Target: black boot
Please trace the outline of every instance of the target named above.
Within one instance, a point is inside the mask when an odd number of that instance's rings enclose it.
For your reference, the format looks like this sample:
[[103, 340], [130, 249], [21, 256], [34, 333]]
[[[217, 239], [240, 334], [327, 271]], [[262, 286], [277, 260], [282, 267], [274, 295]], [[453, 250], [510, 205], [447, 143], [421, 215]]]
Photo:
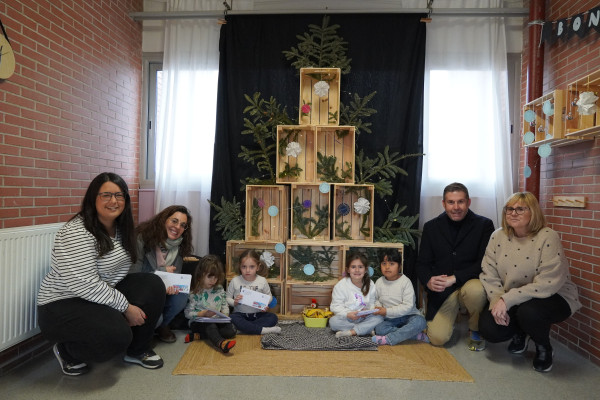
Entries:
[[527, 350], [527, 348], [529, 337], [525, 333], [519, 332], [514, 335], [511, 342], [508, 347], [508, 351], [513, 354], [520, 354]]
[[549, 345], [543, 345], [536, 343], [536, 355], [533, 361], [533, 367], [536, 371], [541, 372], [547, 372], [552, 369], [553, 357], [553, 348]]

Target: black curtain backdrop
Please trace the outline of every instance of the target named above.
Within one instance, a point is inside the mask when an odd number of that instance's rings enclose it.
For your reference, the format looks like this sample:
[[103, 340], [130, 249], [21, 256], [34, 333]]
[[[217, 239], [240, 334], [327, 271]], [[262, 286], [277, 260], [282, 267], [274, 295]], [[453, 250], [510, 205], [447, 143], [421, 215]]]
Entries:
[[[282, 52], [298, 46], [297, 36], [309, 31], [308, 24], [321, 26], [323, 15], [275, 15], [227, 16], [227, 22], [221, 29], [216, 131], [211, 200], [220, 205], [222, 195], [229, 200], [235, 197], [245, 208], [245, 192], [240, 191], [240, 180], [249, 176], [259, 176], [256, 168], [238, 157], [242, 145], [254, 147], [251, 135], [242, 135], [244, 114], [243, 110], [248, 104], [243, 95], [260, 92], [265, 100], [272, 96], [286, 108], [289, 116], [297, 121], [300, 85], [298, 72], [284, 56]], [[378, 112], [363, 121], [372, 122], [371, 133], [361, 132], [356, 142], [356, 155], [361, 148], [372, 159], [387, 146], [401, 154], [422, 153], [423, 98], [426, 27], [419, 19], [425, 15], [403, 14], [337, 14], [330, 16], [329, 25], [340, 25], [337, 34], [347, 42], [347, 57], [352, 59], [350, 73], [341, 75], [341, 102], [347, 106], [355, 92], [362, 98], [374, 91], [378, 92], [368, 105]], [[395, 203], [408, 206], [404, 215], [416, 215], [419, 211], [422, 161], [419, 157], [404, 160], [400, 166], [408, 172], [408, 176], [397, 176], [392, 182], [394, 194], [382, 200], [376, 193], [374, 208], [374, 226], [381, 226]], [[212, 254], [225, 255], [226, 243], [215, 229], [212, 209], [209, 247]], [[414, 282], [412, 270], [416, 253], [407, 247], [405, 253], [405, 272]]]

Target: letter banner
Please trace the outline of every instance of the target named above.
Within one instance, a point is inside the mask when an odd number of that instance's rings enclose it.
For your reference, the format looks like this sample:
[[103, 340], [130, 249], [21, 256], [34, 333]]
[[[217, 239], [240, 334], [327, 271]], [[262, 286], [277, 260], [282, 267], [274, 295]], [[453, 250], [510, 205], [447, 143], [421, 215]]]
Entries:
[[543, 42], [547, 42], [550, 46], [560, 39], [566, 41], [575, 36], [582, 38], [584, 37], [592, 31], [600, 32], [600, 5], [586, 12], [580, 13], [569, 18], [565, 18], [554, 21], [547, 21], [543, 23], [541, 41], [540, 46]]

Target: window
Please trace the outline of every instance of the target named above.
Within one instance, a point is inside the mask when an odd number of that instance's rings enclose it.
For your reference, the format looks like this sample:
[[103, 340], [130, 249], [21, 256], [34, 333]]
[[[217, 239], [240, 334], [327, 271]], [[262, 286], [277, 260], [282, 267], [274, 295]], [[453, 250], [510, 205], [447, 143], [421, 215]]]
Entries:
[[140, 149], [140, 188], [145, 189], [154, 189], [155, 167], [155, 145], [158, 109], [159, 105], [158, 100], [161, 88], [162, 66], [163, 53], [146, 53], [143, 57], [143, 87], [144, 89], [143, 98]]

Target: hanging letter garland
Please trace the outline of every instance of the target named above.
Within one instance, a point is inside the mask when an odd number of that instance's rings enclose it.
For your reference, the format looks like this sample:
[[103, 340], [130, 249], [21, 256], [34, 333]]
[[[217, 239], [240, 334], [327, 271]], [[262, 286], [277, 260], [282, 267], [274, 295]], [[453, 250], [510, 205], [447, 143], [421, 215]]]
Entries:
[[[600, 5], [588, 11], [566, 18], [560, 19], [556, 21], [549, 21], [543, 22], [542, 35], [540, 45], [545, 41], [550, 45], [552, 45], [559, 39], [566, 41], [576, 35], [582, 38], [594, 30], [600, 33]], [[587, 19], [584, 17], [587, 13]]]

